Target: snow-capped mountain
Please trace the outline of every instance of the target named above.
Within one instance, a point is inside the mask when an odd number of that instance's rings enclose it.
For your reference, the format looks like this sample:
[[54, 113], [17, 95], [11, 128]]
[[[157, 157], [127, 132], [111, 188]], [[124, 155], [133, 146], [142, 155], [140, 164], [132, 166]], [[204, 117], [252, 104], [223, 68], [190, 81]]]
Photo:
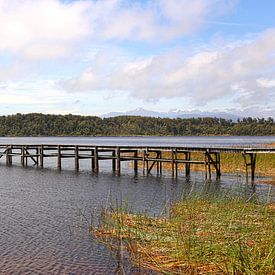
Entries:
[[215, 117], [227, 119], [238, 120], [236, 119], [243, 117], [227, 112], [207, 112], [196, 110], [188, 111], [184, 111], [176, 109], [171, 110], [167, 112], [159, 112], [148, 110], [142, 108], [138, 108], [133, 110], [124, 112], [112, 112], [105, 114], [101, 115], [101, 117], [105, 117], [126, 116], [145, 116], [150, 117], [171, 118], [186, 118], [211, 117]]

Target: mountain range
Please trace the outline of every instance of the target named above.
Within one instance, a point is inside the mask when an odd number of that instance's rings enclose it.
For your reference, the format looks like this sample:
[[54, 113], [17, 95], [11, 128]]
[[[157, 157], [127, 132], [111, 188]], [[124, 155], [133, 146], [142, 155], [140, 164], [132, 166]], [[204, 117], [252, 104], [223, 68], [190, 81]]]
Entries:
[[141, 108], [136, 108], [136, 109], [124, 112], [112, 112], [105, 114], [101, 115], [101, 117], [105, 117], [128, 116], [139, 116], [150, 117], [171, 118], [188, 118], [209, 117], [215, 117], [227, 119], [231, 119], [235, 122], [238, 118], [242, 118], [244, 116], [234, 114], [227, 112], [208, 112], [197, 110], [190, 111], [176, 110], [178, 109], [167, 111], [169, 112], [159, 112], [148, 110]]

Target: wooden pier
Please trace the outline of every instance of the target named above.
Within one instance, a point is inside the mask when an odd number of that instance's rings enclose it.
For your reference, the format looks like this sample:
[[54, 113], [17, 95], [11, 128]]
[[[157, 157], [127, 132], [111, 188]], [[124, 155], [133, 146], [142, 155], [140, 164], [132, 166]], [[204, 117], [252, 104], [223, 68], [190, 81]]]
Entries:
[[[91, 159], [91, 170], [95, 173], [99, 173], [100, 163], [101, 160], [111, 160], [111, 170], [120, 176], [121, 170], [121, 162], [132, 162], [131, 166], [136, 175], [140, 169], [144, 175], [149, 175], [154, 168], [158, 175], [163, 173], [163, 164], [166, 163], [170, 166], [169, 171], [171, 171], [172, 177], [177, 177], [179, 172], [179, 168], [185, 171], [185, 176], [189, 178], [191, 170], [191, 165], [204, 165], [205, 169], [205, 177], [210, 179], [213, 172], [216, 176], [216, 178], [220, 178], [221, 174], [221, 153], [237, 153], [243, 155], [246, 177], [250, 174], [253, 182], [255, 177], [256, 161], [257, 154], [271, 154], [275, 153], [275, 148], [258, 148], [216, 147], [205, 148], [203, 147], [186, 147], [142, 146], [106, 146], [84, 145], [76, 145], [31, 144], [25, 145], [11, 144], [7, 145], [0, 145], [0, 158], [5, 158], [6, 165], [10, 166], [13, 162], [13, 158], [17, 157], [21, 159], [22, 166], [34, 165], [43, 169], [45, 158], [56, 158], [57, 169], [62, 170], [62, 159], [70, 158], [74, 160], [74, 168], [77, 172], [80, 167], [80, 159]], [[192, 158], [195, 152], [200, 154], [204, 157], [200, 160]]]

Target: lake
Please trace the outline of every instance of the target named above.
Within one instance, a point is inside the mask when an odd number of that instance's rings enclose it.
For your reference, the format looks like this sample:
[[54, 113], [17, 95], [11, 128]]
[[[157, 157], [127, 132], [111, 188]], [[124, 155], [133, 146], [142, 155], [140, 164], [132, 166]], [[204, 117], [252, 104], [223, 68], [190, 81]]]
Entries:
[[0, 137], [0, 144], [70, 144], [100, 145], [135, 146], [195, 146], [206, 146], [204, 147], [213, 146], [248, 146], [261, 144], [274, 143], [275, 141], [275, 136], [207, 136], [203, 137], [199, 136], [169, 137], [155, 137], [147, 136], [138, 137], [132, 136], [134, 137]]
[[[49, 160], [46, 164], [46, 169], [31, 167], [25, 168], [21, 167], [19, 161], [13, 167], [6, 167], [2, 160], [0, 166], [0, 274], [116, 274], [117, 262], [113, 254], [106, 246], [99, 242], [88, 232], [91, 214], [96, 218], [102, 207], [127, 205], [132, 212], [146, 212], [152, 215], [163, 215], [171, 203], [180, 199], [182, 195], [197, 194], [204, 194], [209, 192], [242, 194], [247, 197], [253, 196], [262, 201], [269, 199], [274, 200], [274, 187], [270, 185], [256, 185], [255, 189], [249, 184], [245, 184], [243, 175], [223, 175], [220, 181], [204, 182], [204, 173], [192, 173], [189, 181], [183, 175], [176, 179], [172, 179], [168, 173], [161, 176], [152, 175], [144, 178], [140, 172], [138, 176], [133, 175], [132, 171], [125, 163], [121, 177], [113, 175], [108, 162], [101, 166], [101, 173], [94, 175], [90, 172], [90, 163], [83, 161], [80, 173], [73, 172], [72, 159], [65, 163], [64, 169], [60, 172], [55, 169], [56, 165], [55, 161]], [[275, 142], [275, 137], [107, 137], [46, 137], [32, 138], [25, 137], [15, 138], [1, 137], [0, 143], [5, 144], [84, 144], [107, 145], [127, 145], [188, 146], [226, 146], [230, 145], [249, 146], [259, 144]], [[130, 274], [135, 273], [133, 268], [125, 259], [125, 273]]]

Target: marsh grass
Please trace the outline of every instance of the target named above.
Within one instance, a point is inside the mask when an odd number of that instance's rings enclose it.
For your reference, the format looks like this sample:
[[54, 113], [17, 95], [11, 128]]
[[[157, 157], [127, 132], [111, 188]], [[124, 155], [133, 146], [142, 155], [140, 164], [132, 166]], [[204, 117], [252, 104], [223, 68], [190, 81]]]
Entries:
[[274, 217], [275, 205], [270, 203], [260, 204], [251, 200], [246, 200], [239, 198], [226, 198], [207, 196], [205, 197], [188, 197], [173, 205], [167, 217], [150, 217], [144, 214], [130, 214], [124, 209], [104, 210], [101, 215], [101, 221], [99, 226], [90, 228], [91, 232], [96, 235], [99, 239], [112, 248], [118, 250], [127, 249], [134, 265], [168, 274], [274, 274], [275, 262], [275, 248]]

